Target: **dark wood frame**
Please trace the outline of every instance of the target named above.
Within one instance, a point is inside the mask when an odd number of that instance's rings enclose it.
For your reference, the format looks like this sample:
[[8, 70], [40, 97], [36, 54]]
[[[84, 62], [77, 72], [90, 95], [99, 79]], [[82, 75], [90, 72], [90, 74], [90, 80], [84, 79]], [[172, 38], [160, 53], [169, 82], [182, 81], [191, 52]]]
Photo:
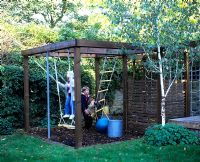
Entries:
[[81, 86], [80, 65], [81, 57], [95, 57], [95, 70], [97, 82], [96, 83], [96, 88], [100, 84], [98, 83], [99, 77], [99, 63], [101, 57], [110, 56], [118, 56], [119, 58], [123, 58], [123, 84], [124, 90], [123, 88], [124, 100], [123, 104], [124, 114], [124, 125], [125, 131], [127, 128], [127, 79], [128, 75], [127, 70], [127, 54], [139, 54], [144, 53], [143, 49], [135, 47], [131, 44], [114, 42], [94, 41], [83, 40], [79, 40], [75, 39], [75, 40], [68, 41], [55, 43], [50, 44], [35, 48], [24, 50], [21, 52], [24, 58], [24, 105], [25, 127], [25, 131], [28, 131], [30, 127], [29, 120], [29, 75], [28, 64], [29, 56], [45, 56], [47, 51], [50, 57], [54, 57], [58, 56], [63, 57], [67, 57], [70, 52], [70, 57], [74, 57], [74, 66], [75, 88], [75, 98], [76, 114], [75, 128], [76, 126], [75, 133], [75, 148], [78, 148], [82, 146], [82, 137], [81, 114]]
[[185, 99], [185, 107], [184, 111], [185, 115], [184, 113], [185, 117], [191, 116], [190, 115], [190, 71], [189, 60], [189, 56], [188, 52], [184, 52], [184, 62], [185, 68], [184, 79], [184, 83]]
[[[25, 127], [25, 131], [28, 131], [30, 127], [29, 120], [29, 67], [28, 63], [29, 59], [29, 56], [45, 56], [47, 51], [50, 57], [54, 57], [58, 56], [63, 57], [67, 57], [70, 52], [70, 57], [74, 57], [74, 66], [75, 88], [75, 104], [76, 108], [75, 137], [75, 147], [78, 148], [82, 146], [82, 137], [81, 114], [81, 86], [80, 65], [81, 57], [95, 58], [95, 76], [97, 81], [96, 84], [96, 93], [99, 83], [98, 84], [99, 76], [99, 68], [100, 58], [107, 56], [117, 56], [123, 59], [123, 94], [124, 98], [123, 105], [123, 109], [124, 117], [123, 115], [124, 124], [124, 128], [126, 131], [127, 127], [127, 111], [128, 105], [127, 100], [128, 96], [127, 91], [127, 86], [128, 72], [127, 63], [128, 55], [135, 55], [144, 53], [143, 49], [132, 45], [132, 44], [113, 42], [97, 41], [79, 40], [75, 39], [75, 40], [54, 43], [35, 48], [24, 50], [21, 52], [24, 59], [23, 61], [24, 67], [24, 113]], [[185, 63], [186, 67], [185, 78], [185, 116], [189, 115], [190, 108], [189, 101], [189, 70], [188, 55], [189, 54], [185, 53]], [[158, 107], [157, 122], [160, 122], [160, 103], [158, 103]], [[158, 100], [160, 100], [160, 91], [158, 87]]]

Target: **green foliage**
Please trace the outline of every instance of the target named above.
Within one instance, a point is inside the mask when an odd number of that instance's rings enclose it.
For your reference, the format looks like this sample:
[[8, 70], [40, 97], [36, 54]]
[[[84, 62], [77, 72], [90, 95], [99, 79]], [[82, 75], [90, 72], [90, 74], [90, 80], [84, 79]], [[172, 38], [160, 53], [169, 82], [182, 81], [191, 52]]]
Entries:
[[13, 133], [14, 131], [13, 126], [12, 128], [12, 123], [11, 123], [6, 119], [2, 119], [0, 116], [0, 135], [8, 135]]
[[171, 124], [166, 124], [165, 126], [159, 125], [155, 125], [151, 127], [150, 127], [146, 130], [144, 139], [147, 144], [158, 146], [172, 145], [183, 144], [200, 144], [200, 140], [195, 133], [187, 129], [182, 126]]
[[[131, 1], [117, 0], [119, 1], [111, 0], [106, 0], [107, 10], [106, 14], [107, 14], [113, 24], [120, 29], [117, 33], [118, 37], [121, 37], [127, 41], [144, 48], [145, 53], [148, 57], [144, 63], [145, 70], [152, 73], [159, 74], [160, 72], [158, 65], [162, 62], [163, 76], [164, 79], [168, 79], [170, 76], [175, 77], [179, 77], [183, 70], [183, 66], [182, 62], [183, 58], [183, 50], [189, 47], [184, 43], [195, 40], [199, 40], [199, 25], [196, 25], [200, 22], [198, 11], [199, 1], [182, 1], [184, 0], [172, 1], [168, 0], [164, 2], [165, 1], [160, 0], [156, 1]], [[152, 50], [159, 46], [165, 47], [165, 50], [161, 60], [159, 62], [155, 57], [155, 52], [152, 52]], [[197, 51], [194, 55], [198, 55]]]
[[4, 57], [2, 63], [4, 65], [11, 65], [22, 66], [22, 56], [20, 52], [19, 51], [17, 52], [18, 51], [13, 52], [15, 51], [11, 52]]
[[95, 92], [95, 85], [96, 87], [95, 83], [94, 72], [92, 69], [85, 70], [84, 71], [82, 67], [81, 74], [81, 84], [82, 88], [84, 86], [88, 86], [90, 88], [90, 92], [91, 96], [94, 96]]
[[[83, 22], [79, 20], [80, 21], [76, 21], [76, 23], [68, 23], [64, 25], [63, 25], [60, 31], [60, 39], [61, 41], [75, 39], [79, 39], [96, 40], [105, 40], [105, 36], [104, 34], [100, 32], [102, 24], [97, 23], [95, 24], [88, 24], [88, 22]], [[86, 18], [84, 17], [83, 17], [84, 19]], [[87, 21], [87, 18], [86, 19]]]
[[110, 19], [113, 24], [120, 29], [117, 33], [119, 37], [123, 37], [127, 41], [136, 43], [137, 42], [141, 42], [145, 48], [147, 44], [155, 45], [157, 40], [156, 29], [156, 20], [159, 15], [160, 18], [158, 26], [160, 32], [160, 37], [161, 45], [176, 45], [184, 42], [190, 40], [199, 40], [199, 26], [197, 25], [199, 22], [199, 12], [198, 8], [199, 4], [199, 1], [189, 1], [179, 0], [175, 1], [167, 0], [165, 2], [161, 0], [159, 1], [142, 1], [106, 0], [106, 5], [107, 11], [106, 13]]
[[[12, 65], [8, 65], [6, 66], [0, 66], [0, 87], [0, 118], [5, 119], [9, 122], [12, 123], [13, 128], [22, 128], [23, 126], [23, 85], [23, 72], [22, 68], [17, 66]], [[29, 85], [30, 83], [30, 114], [31, 124], [32, 126], [36, 126], [46, 115], [46, 79], [40, 75], [40, 69], [32, 68], [34, 69], [30, 69], [30, 73], [31, 75]], [[59, 115], [58, 108], [58, 107], [52, 105], [58, 105], [57, 102], [57, 98], [56, 89], [54, 88], [51, 90], [53, 91], [51, 95], [51, 115], [53, 116], [57, 116], [58, 119], [58, 113]], [[51, 87], [52, 85], [56, 85], [55, 84], [51, 82]]]
[[[0, 66], [0, 118], [5, 119], [12, 124], [13, 128], [22, 128], [23, 126], [23, 92], [24, 88], [23, 79], [23, 70], [21, 66], [9, 65]], [[31, 126], [47, 126], [47, 102], [46, 87], [47, 89], [46, 82], [46, 73], [36, 65], [33, 57], [29, 62], [29, 70], [30, 74], [29, 78], [30, 96], [30, 120]], [[50, 79], [50, 96], [51, 118], [51, 125], [57, 124], [60, 116], [58, 98], [56, 84], [53, 80]], [[94, 71], [87, 65], [82, 67], [81, 73], [82, 81], [81, 85], [85, 87], [85, 85], [90, 87], [92, 96], [94, 96], [95, 85], [94, 76]], [[68, 61], [65, 59], [63, 59], [59, 61], [58, 60], [57, 65], [58, 71], [63, 77], [65, 80], [66, 72], [68, 69]], [[55, 79], [55, 73], [53, 65], [53, 60], [51, 57], [49, 61], [50, 63], [50, 73]], [[63, 109], [64, 107], [66, 97], [62, 91], [60, 91], [61, 99], [61, 105]], [[36, 59], [45, 68], [45, 59]], [[18, 58], [10, 59], [11, 62], [22, 58]], [[20, 64], [21, 60], [17, 63]], [[60, 82], [62, 80], [59, 78]]]
[[23, 102], [22, 98], [23, 94], [23, 89], [22, 85], [23, 85], [22, 79], [23, 77], [22, 68], [15, 66], [1, 66], [0, 71], [0, 81], [1, 79], [0, 88], [0, 118], [5, 119], [9, 122], [12, 123], [13, 127], [21, 127], [23, 119], [23, 112], [22, 114], [23, 106]]
[[[102, 40], [103, 41], [107, 40], [114, 41], [122, 41], [121, 37], [117, 37], [119, 36], [113, 34], [113, 28], [115, 28], [111, 23], [107, 16], [104, 14], [100, 12], [91, 12], [90, 14], [86, 14], [77, 16], [76, 20], [69, 22], [66, 23], [61, 26], [60, 35], [60, 39], [61, 41], [65, 40], [76, 39], [98, 40]], [[88, 8], [85, 5], [87, 11], [94, 10], [99, 10], [100, 6], [99, 6]]]
[[32, 23], [21, 26], [17, 26], [16, 28], [18, 29], [17, 34], [18, 38], [22, 45], [29, 48], [34, 47], [41, 45], [42, 45], [55, 42], [58, 40], [58, 32], [55, 30], [48, 27], [44, 25], [39, 25]]
[[21, 50], [24, 49], [31, 48], [54, 42], [58, 41], [58, 31], [54, 29], [48, 28], [47, 26], [43, 25], [33, 24], [35, 23], [15, 25], [2, 21], [2, 23], [0, 20], [0, 29], [1, 27], [0, 34], [0, 56], [1, 64], [6, 64], [6, 65], [10, 64], [21, 65]]
[[25, 23], [23, 22], [29, 23], [31, 22], [43, 24], [47, 24], [50, 26], [49, 27], [53, 28], [61, 22], [62, 22], [63, 17], [70, 19], [74, 18], [74, 16], [77, 10], [78, 5], [77, 1], [62, 0], [58, 1], [47, 0], [43, 1], [33, 0], [28, 0], [30, 1], [24, 0], [12, 1], [2, 0], [0, 3], [0, 11], [3, 10], [10, 16], [10, 21], [13, 21], [19, 23]]

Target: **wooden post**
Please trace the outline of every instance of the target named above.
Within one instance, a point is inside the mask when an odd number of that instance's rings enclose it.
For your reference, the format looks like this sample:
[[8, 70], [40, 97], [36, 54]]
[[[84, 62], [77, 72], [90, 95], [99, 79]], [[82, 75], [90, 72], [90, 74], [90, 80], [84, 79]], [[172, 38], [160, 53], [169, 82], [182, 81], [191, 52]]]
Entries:
[[97, 94], [99, 86], [100, 76], [99, 66], [100, 62], [100, 58], [97, 58], [96, 56], [95, 61], [95, 75], [96, 83], [95, 94]]
[[185, 99], [185, 104], [184, 115], [185, 117], [190, 116], [190, 75], [189, 60], [189, 56], [187, 52], [184, 52], [184, 60], [185, 70], [184, 77], [185, 81], [184, 83]]
[[133, 83], [135, 80], [135, 75], [136, 71], [135, 73], [136, 67], [136, 61], [134, 60], [131, 62], [133, 63], [132, 67], [133, 73], [132, 77], [133, 75]]
[[29, 58], [28, 56], [24, 56], [23, 62], [24, 70], [24, 119], [25, 129], [26, 133], [28, 131], [30, 127], [29, 118], [29, 66], [28, 64]]
[[80, 52], [80, 48], [76, 48], [78, 47], [74, 48], [74, 73], [75, 89], [75, 110], [76, 108], [75, 115], [75, 148], [80, 148], [82, 145], [82, 133], [81, 114], [82, 116], [81, 111], [81, 82], [80, 67], [81, 57]]
[[128, 87], [127, 89], [128, 83], [127, 85], [128, 73], [127, 61], [127, 57], [125, 54], [123, 57], [123, 120], [124, 130], [126, 131], [128, 127], [127, 118], [127, 97], [128, 93], [127, 95], [128, 91], [127, 93]]

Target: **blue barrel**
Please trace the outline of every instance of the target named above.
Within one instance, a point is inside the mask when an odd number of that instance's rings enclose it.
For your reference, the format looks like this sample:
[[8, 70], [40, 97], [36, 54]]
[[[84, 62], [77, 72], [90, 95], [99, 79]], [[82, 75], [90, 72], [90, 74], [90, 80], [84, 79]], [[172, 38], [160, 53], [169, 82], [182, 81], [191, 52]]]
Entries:
[[108, 137], [121, 137], [122, 136], [123, 124], [122, 120], [109, 120], [108, 127]]

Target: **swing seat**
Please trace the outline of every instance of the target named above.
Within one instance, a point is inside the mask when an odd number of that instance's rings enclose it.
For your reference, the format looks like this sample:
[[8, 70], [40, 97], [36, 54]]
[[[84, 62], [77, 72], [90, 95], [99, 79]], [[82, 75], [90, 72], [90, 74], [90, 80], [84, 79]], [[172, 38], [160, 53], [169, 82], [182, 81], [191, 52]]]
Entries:
[[67, 123], [63, 124], [58, 124], [58, 127], [64, 127], [68, 129], [75, 129], [75, 126], [70, 124], [65, 124]]

